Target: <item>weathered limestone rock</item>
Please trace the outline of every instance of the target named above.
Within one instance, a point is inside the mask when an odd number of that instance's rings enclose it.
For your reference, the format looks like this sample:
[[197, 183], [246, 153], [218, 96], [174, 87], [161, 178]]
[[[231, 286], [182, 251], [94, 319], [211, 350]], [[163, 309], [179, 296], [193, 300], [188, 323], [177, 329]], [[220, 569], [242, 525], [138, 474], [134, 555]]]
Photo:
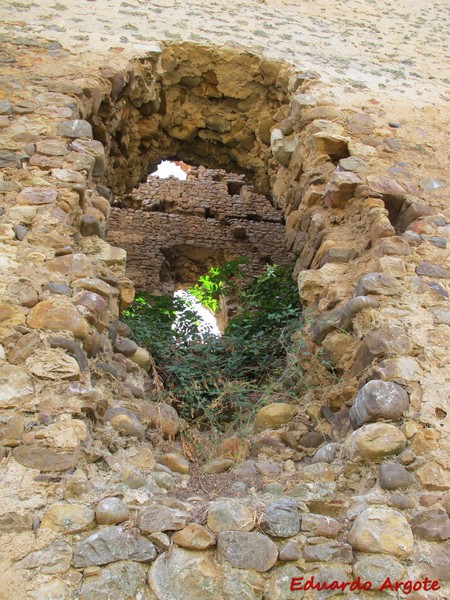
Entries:
[[105, 498], [99, 502], [95, 510], [95, 517], [98, 524], [103, 525], [115, 525], [123, 522], [127, 520], [129, 515], [126, 505], [118, 498], [114, 497]]
[[120, 407], [108, 409], [105, 414], [105, 418], [116, 431], [123, 435], [136, 437], [138, 439], [143, 439], [145, 435], [145, 429], [136, 415], [131, 410]]
[[16, 199], [16, 203], [20, 206], [25, 205], [37, 205], [37, 206], [54, 203], [58, 197], [58, 193], [56, 190], [43, 188], [31, 187], [26, 187], [19, 193]]
[[304, 546], [302, 551], [304, 560], [307, 562], [326, 562], [333, 561], [345, 563], [352, 563], [354, 559], [353, 558], [352, 547], [348, 544], [339, 542], [332, 540], [334, 541], [327, 541], [323, 543], [309, 543]]
[[210, 503], [208, 509], [207, 524], [209, 529], [215, 532], [228, 531], [232, 530], [239, 531], [251, 531], [255, 525], [255, 515], [253, 511], [239, 501], [228, 499], [219, 499]]
[[323, 462], [327, 463], [331, 463], [334, 461], [341, 446], [341, 444], [335, 443], [331, 443], [324, 446], [317, 451], [313, 458], [313, 463], [319, 463]]
[[301, 531], [304, 535], [313, 536], [321, 536], [329, 538], [335, 538], [342, 529], [342, 524], [337, 520], [330, 517], [318, 514], [306, 513], [302, 515]]
[[331, 106], [316, 106], [318, 107], [309, 108], [302, 111], [301, 116], [301, 120], [302, 124], [307, 124], [313, 121], [318, 120], [331, 120], [329, 121], [339, 120], [343, 116], [339, 109], [335, 108]]
[[402, 290], [401, 284], [392, 276], [382, 273], [370, 273], [361, 277], [355, 290], [354, 296], [364, 296], [372, 294], [379, 295], [386, 295], [388, 296], [400, 294]]
[[409, 421], [404, 424], [405, 434], [411, 437], [411, 445], [410, 450], [417, 455], [425, 455], [432, 450], [437, 450], [440, 437], [439, 432], [433, 429], [417, 429], [414, 422]]
[[80, 375], [80, 368], [78, 363], [75, 358], [69, 356], [62, 351], [43, 350], [32, 355], [25, 361], [25, 363], [30, 373], [39, 378], [54, 380], [59, 380], [59, 379], [72, 381], [78, 379]]
[[383, 175], [368, 175], [367, 180], [371, 193], [375, 192], [384, 196], [391, 197], [402, 199], [406, 197], [406, 191], [393, 179]]
[[87, 121], [79, 119], [74, 120], [69, 120], [61, 122], [58, 128], [58, 134], [65, 137], [74, 138], [86, 138], [93, 139], [92, 126]]
[[185, 474], [189, 473], [190, 464], [188, 460], [184, 456], [174, 453], [169, 453], [162, 455], [159, 459], [159, 463], [168, 467], [171, 471], [179, 473]]
[[224, 576], [223, 583], [223, 594], [229, 598], [249, 598], [256, 597], [260, 598], [264, 592], [264, 587], [265, 581], [263, 576], [255, 571], [244, 570], [230, 567], [226, 562], [222, 567]]
[[421, 511], [413, 515], [410, 521], [411, 528], [414, 535], [418, 538], [422, 540], [439, 542], [450, 538], [450, 519], [446, 511], [442, 508], [438, 507]]
[[450, 516], [450, 493], [443, 497], [442, 504], [446, 511], [449, 516]]
[[84, 253], [76, 253], [74, 254], [69, 254], [52, 259], [47, 262], [47, 268], [51, 271], [61, 273], [65, 275], [72, 275], [75, 277], [86, 277], [93, 274], [93, 268], [90, 260]]
[[53, 156], [61, 156], [68, 155], [69, 151], [66, 144], [57, 139], [49, 139], [36, 142], [36, 152], [46, 155]]
[[70, 600], [72, 592], [68, 586], [59, 578], [55, 578], [48, 582], [29, 592], [29, 596], [35, 600], [47, 600], [50, 598], [60, 600]]
[[335, 477], [335, 473], [332, 467], [331, 467], [326, 463], [315, 463], [301, 468], [299, 475], [303, 481], [314, 483], [318, 482], [323, 483], [330, 483], [334, 481]]
[[395, 420], [400, 418], [408, 407], [409, 403], [408, 395], [404, 389], [392, 382], [378, 381], [374, 380], [367, 383], [359, 392], [350, 410], [349, 415], [350, 421], [354, 429], [359, 427], [365, 423], [379, 419], [386, 419]]
[[72, 563], [76, 568], [98, 565], [103, 565], [120, 560], [130, 560], [140, 562], [150, 562], [156, 558], [156, 550], [154, 546], [148, 539], [143, 536], [137, 536], [131, 531], [125, 529], [121, 526], [108, 526], [91, 535], [82, 541], [77, 543], [74, 553]]
[[77, 298], [76, 305], [84, 307], [90, 314], [90, 317], [101, 332], [107, 324], [109, 320], [108, 318], [110, 315], [107, 308], [108, 304], [102, 296], [94, 292], [88, 291], [83, 291]]
[[39, 329], [64, 330], [71, 331], [76, 337], [83, 338], [89, 333], [89, 327], [87, 321], [83, 318], [72, 304], [63, 301], [59, 299], [51, 299], [42, 301], [32, 308], [27, 318], [27, 324], [34, 329]]
[[269, 536], [286, 538], [296, 535], [300, 530], [300, 519], [298, 511], [297, 502], [293, 499], [281, 499], [266, 506], [261, 526], [263, 531]]
[[416, 273], [419, 275], [437, 278], [450, 279], [450, 270], [440, 266], [426, 262], [421, 262], [416, 268]]
[[18, 309], [8, 304], [4, 303], [0, 303], [0, 329], [3, 328], [12, 327], [17, 325], [21, 325], [25, 323], [25, 315]]
[[4, 416], [3, 421], [0, 425], [0, 444], [6, 447], [15, 447], [19, 445], [25, 430], [25, 419], [20, 416], [12, 416], [9, 418]]
[[51, 294], [70, 296], [72, 295], [73, 291], [71, 287], [64, 284], [58, 284], [54, 282], [49, 282], [42, 287], [43, 292], [47, 291]]
[[205, 464], [202, 470], [205, 474], [215, 474], [225, 472], [232, 468], [235, 464], [233, 460], [225, 458], [223, 459], [215, 459]]
[[134, 598], [145, 597], [146, 590], [147, 586], [145, 582], [146, 578], [146, 570], [144, 566], [138, 563], [128, 560], [115, 562], [113, 564], [105, 566], [96, 574], [91, 575], [84, 579], [78, 594], [79, 600], [108, 600], [112, 598]]
[[378, 269], [379, 271], [396, 278], [401, 278], [407, 275], [405, 264], [404, 261], [400, 257], [390, 256], [383, 256], [378, 259]]
[[[92, 173], [93, 177], [101, 177], [104, 173], [106, 169], [106, 158], [103, 144], [99, 141], [95, 140], [90, 141], [77, 139], [70, 143], [69, 148], [74, 151], [86, 153], [94, 157], [95, 161]], [[87, 135], [84, 137], [91, 137]]]
[[142, 368], [147, 371], [149, 370], [152, 364], [152, 360], [151, 356], [147, 350], [138, 346], [135, 352], [130, 358], [131, 360]]
[[33, 382], [26, 371], [22, 367], [5, 364], [0, 366], [0, 408], [11, 408], [23, 405], [25, 398], [34, 392], [34, 387]]
[[63, 541], [55, 541], [47, 547], [37, 551], [32, 552], [19, 561], [14, 564], [15, 569], [32, 569], [39, 568], [40, 572], [49, 575], [53, 574], [64, 573], [69, 570], [72, 558], [72, 548], [70, 544]]
[[450, 489], [450, 473], [446, 470], [437, 462], [428, 462], [419, 468], [416, 473], [423, 487], [429, 490], [446, 490]]
[[414, 479], [410, 473], [406, 470], [404, 466], [394, 463], [385, 463], [380, 465], [380, 487], [383, 489], [390, 490], [408, 488], [414, 481]]
[[39, 297], [37, 293], [29, 283], [23, 282], [18, 282], [8, 287], [8, 291], [15, 300], [18, 303], [28, 308], [31, 308], [37, 304], [39, 300]]
[[220, 567], [216, 563], [210, 554], [177, 548], [172, 548], [170, 552], [161, 554], [150, 568], [148, 575], [148, 584], [157, 597], [166, 600], [215, 600], [222, 595], [222, 579]]
[[175, 509], [167, 507], [162, 505], [163, 506], [153, 506], [143, 509], [140, 513], [138, 519], [138, 526], [144, 533], [148, 533], [181, 530], [186, 526], [186, 521], [188, 516], [185, 512]]
[[46, 472], [49, 471], [65, 471], [76, 466], [78, 457], [75, 453], [67, 453], [57, 452], [36, 446], [19, 446], [13, 450], [12, 455], [17, 462], [26, 467]]
[[[336, 133], [326, 132], [328, 131], [324, 131], [313, 134], [313, 138], [318, 152], [327, 154], [335, 160], [345, 155], [347, 151], [347, 147], [349, 139]], [[354, 169], [345, 169], [351, 171]], [[342, 160], [348, 160], [347, 158]]]
[[273, 155], [280, 164], [286, 167], [288, 166], [292, 155], [298, 143], [294, 136], [286, 138], [280, 129], [274, 128], [271, 133], [270, 142]]
[[201, 525], [194, 523], [189, 525], [173, 534], [171, 541], [181, 547], [191, 550], [205, 550], [215, 545], [215, 539], [213, 535]]
[[349, 542], [353, 548], [361, 552], [380, 553], [392, 555], [401, 558], [411, 556], [413, 549], [413, 537], [410, 526], [402, 514], [394, 510], [383, 508], [368, 508], [361, 513], [356, 519], [349, 533]]
[[434, 578], [441, 582], [446, 582], [450, 581], [450, 542], [447, 541], [440, 544], [431, 543], [426, 545], [422, 544], [420, 548], [417, 548], [414, 556], [415, 562], [419, 565], [422, 577]]
[[131, 451], [132, 453], [127, 455], [127, 462], [141, 470], [147, 471], [151, 471], [155, 468], [156, 464], [155, 458], [153, 453], [150, 447], [143, 446], [137, 451]]
[[103, 237], [104, 233], [103, 234], [102, 228], [100, 222], [96, 216], [92, 215], [83, 215], [83, 216], [80, 222], [80, 232], [82, 236], [89, 236], [94, 235], [99, 237]]
[[360, 556], [352, 569], [356, 577], [360, 577], [362, 581], [371, 581], [373, 589], [379, 589], [388, 576], [393, 581], [401, 581], [405, 573], [405, 566], [400, 563], [397, 559], [387, 555], [383, 555], [377, 556]]
[[128, 338], [122, 338], [117, 340], [113, 347], [115, 351], [123, 354], [124, 356], [129, 357], [133, 356], [136, 352], [138, 348], [136, 343], [132, 340]]
[[353, 172], [347, 172], [336, 172], [331, 179], [329, 186], [325, 192], [324, 201], [326, 204], [333, 208], [339, 207], [343, 207], [347, 201], [353, 197], [357, 185], [361, 183], [361, 179]]
[[301, 590], [293, 592], [290, 591], [291, 583], [294, 578], [298, 579], [302, 577], [306, 577], [305, 572], [296, 566], [292, 565], [281, 565], [273, 568], [270, 578], [266, 580], [266, 597], [272, 600], [288, 600], [294, 597], [299, 600], [304, 597], [305, 592]]
[[443, 308], [431, 308], [430, 311], [435, 319], [437, 323], [443, 324], [450, 325], [450, 311]]
[[89, 439], [89, 433], [85, 422], [79, 419], [74, 419], [69, 415], [65, 414], [57, 418], [56, 421], [41, 429], [27, 432], [22, 439], [22, 443], [27, 444], [35, 444], [39, 446], [44, 445], [55, 450], [74, 451], [78, 449], [81, 444], [85, 444]]
[[272, 403], [262, 408], [257, 412], [255, 424], [258, 431], [266, 429], [275, 429], [292, 420], [295, 414], [294, 407], [286, 403]]
[[41, 523], [41, 528], [48, 528], [61, 533], [77, 533], [92, 528], [94, 524], [94, 511], [82, 505], [70, 504], [54, 504], [45, 514]]
[[410, 354], [412, 350], [412, 344], [410, 339], [403, 328], [389, 323], [382, 325], [379, 329], [369, 332], [364, 338], [357, 351], [355, 362], [351, 370], [352, 374], [358, 375], [364, 368], [371, 364], [374, 358], [386, 354]]
[[297, 561], [300, 557], [300, 552], [299, 548], [298, 543], [293, 540], [290, 540], [280, 548], [279, 555], [279, 560], [287, 562], [290, 561]]
[[407, 441], [402, 432], [395, 426], [385, 423], [375, 423], [373, 424], [363, 425], [360, 429], [356, 430], [345, 443], [345, 447], [350, 450], [350, 453], [354, 452], [358, 453], [367, 460], [372, 461], [376, 461], [395, 454], [399, 454], [406, 447]]
[[387, 359], [381, 362], [371, 370], [370, 376], [376, 379], [380, 379], [388, 382], [393, 381], [400, 384], [406, 385], [413, 381], [420, 381], [422, 371], [417, 361], [412, 357], [399, 357], [391, 359]]
[[259, 572], [266, 572], [276, 563], [278, 556], [277, 546], [266, 536], [256, 532], [230, 531], [223, 531], [218, 534], [217, 546], [219, 562], [227, 562], [233, 567], [244, 569], [253, 569]]

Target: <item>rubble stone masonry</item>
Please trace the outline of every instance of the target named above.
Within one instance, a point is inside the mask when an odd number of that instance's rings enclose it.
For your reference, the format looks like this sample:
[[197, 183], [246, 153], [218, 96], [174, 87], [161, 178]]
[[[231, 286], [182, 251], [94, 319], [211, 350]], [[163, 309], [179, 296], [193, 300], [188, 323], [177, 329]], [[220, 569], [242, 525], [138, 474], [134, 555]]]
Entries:
[[[433, 120], [425, 111], [419, 132], [390, 117], [389, 98], [367, 93], [359, 105], [340, 107], [316, 73], [241, 49], [176, 42], [141, 48], [126, 44], [133, 19], [127, 12], [125, 32], [105, 56], [85, 51], [80, 31], [72, 53], [47, 40], [21, 37], [2, 43], [0, 93], [0, 599], [105, 600], [248, 600], [318, 599], [362, 583], [373, 598], [387, 599], [401, 580], [418, 598], [450, 598], [450, 313], [448, 302], [450, 290], [448, 185], [438, 168], [444, 146], [432, 147]], [[292, 252], [305, 323], [294, 335], [284, 395], [270, 398], [256, 413], [252, 428], [206, 446], [206, 434], [186, 424], [169, 403], [157, 402], [150, 354], [133, 341], [119, 314], [134, 298], [134, 284], [126, 274], [126, 250], [105, 240], [109, 220], [110, 239], [130, 250], [129, 274], [142, 286], [163, 284], [169, 290], [217, 257], [250, 253], [254, 266], [259, 259], [283, 260]], [[169, 158], [248, 176], [257, 193], [269, 196], [277, 210], [237, 180], [152, 183], [138, 187], [161, 159]], [[331, 588], [311, 589], [312, 579]], [[305, 45], [292, 43], [293, 52], [305, 51]]]

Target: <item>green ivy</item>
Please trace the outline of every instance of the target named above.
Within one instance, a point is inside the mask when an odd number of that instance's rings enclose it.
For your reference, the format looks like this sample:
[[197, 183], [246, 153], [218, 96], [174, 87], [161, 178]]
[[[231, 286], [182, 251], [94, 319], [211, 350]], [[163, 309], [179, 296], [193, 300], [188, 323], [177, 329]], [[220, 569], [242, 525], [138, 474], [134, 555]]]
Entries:
[[164, 384], [164, 395], [168, 396], [184, 418], [203, 420], [220, 426], [251, 410], [273, 377], [277, 376], [285, 367], [285, 357], [291, 334], [299, 324], [301, 313], [297, 288], [290, 269], [268, 264], [262, 274], [251, 278], [245, 276], [242, 267], [248, 261], [242, 258], [211, 269], [190, 291], [207, 309], [217, 312], [220, 295], [230, 296], [237, 307], [221, 337], [214, 336], [210, 331], [204, 331], [190, 302], [186, 299], [166, 296], [155, 297], [142, 292], [138, 294], [134, 303], [124, 313], [124, 319], [131, 327], [136, 341], [149, 349], [157, 366], [158, 373]]

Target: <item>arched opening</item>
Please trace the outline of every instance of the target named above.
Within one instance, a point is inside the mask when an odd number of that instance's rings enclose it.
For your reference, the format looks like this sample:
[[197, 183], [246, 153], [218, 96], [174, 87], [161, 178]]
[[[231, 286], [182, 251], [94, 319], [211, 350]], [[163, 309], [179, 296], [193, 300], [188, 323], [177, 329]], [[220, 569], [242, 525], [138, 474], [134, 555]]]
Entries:
[[[366, 240], [355, 250], [353, 233], [335, 236], [339, 210], [352, 198], [360, 180], [354, 173], [340, 175], [336, 164], [349, 156], [347, 139], [343, 136], [342, 115], [332, 107], [320, 106], [305, 93], [311, 83], [291, 67], [246, 53], [181, 44], [168, 46], [159, 54], [140, 60], [133, 75], [111, 80], [113, 88], [117, 82], [117, 99], [104, 100], [93, 122], [94, 135], [109, 136], [109, 166], [104, 175], [104, 182], [111, 186], [115, 194], [109, 225], [108, 241], [128, 251], [127, 273], [137, 287], [158, 294], [173, 294], [180, 285], [191, 284], [212, 265], [237, 256], [249, 256], [248, 272], [263, 273], [266, 264], [285, 265], [297, 259], [294, 275], [326, 266], [320, 274], [337, 268], [344, 271], [349, 261], [367, 248]], [[301, 301], [326, 310], [335, 307], [340, 301], [325, 283], [309, 288], [306, 277], [300, 284]], [[192, 166], [186, 181], [147, 177], [165, 159], [182, 161]], [[318, 361], [321, 385], [336, 375], [331, 361]], [[207, 248], [222, 254], [208, 259]], [[317, 206], [319, 198], [326, 201]]]

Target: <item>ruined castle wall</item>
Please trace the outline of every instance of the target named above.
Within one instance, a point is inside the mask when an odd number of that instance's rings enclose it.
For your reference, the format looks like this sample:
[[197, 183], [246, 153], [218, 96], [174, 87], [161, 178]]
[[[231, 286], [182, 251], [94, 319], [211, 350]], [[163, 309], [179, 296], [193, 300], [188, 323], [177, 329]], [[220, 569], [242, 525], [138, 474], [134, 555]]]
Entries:
[[191, 170], [188, 181], [182, 181], [172, 178], [162, 180], [152, 177], [120, 202], [120, 208], [113, 207], [108, 223], [108, 241], [127, 250], [127, 276], [134, 281], [136, 287], [156, 294], [173, 292], [177, 286], [193, 283], [212, 266], [216, 266], [222, 262], [244, 256], [250, 259], [244, 270], [250, 275], [260, 273], [266, 263], [283, 265], [292, 264], [293, 257], [287, 250], [287, 241], [283, 219], [279, 211], [273, 208], [268, 199], [253, 192], [245, 183], [242, 177], [227, 175], [223, 170]]
[[[234, 596], [282, 597], [292, 576], [314, 575], [317, 580], [369, 578], [387, 568], [393, 579], [439, 579], [438, 600], [449, 598], [449, 499], [450, 481], [449, 380], [450, 321], [448, 308], [450, 217], [445, 184], [434, 177], [420, 147], [412, 147], [388, 121], [383, 107], [371, 104], [360, 110], [342, 110], [331, 104], [309, 75], [244, 54], [176, 46], [130, 62], [111, 52], [108, 64], [80, 63], [68, 54], [24, 47], [9, 47], [2, 84], [0, 178], [0, 423], [2, 486], [0, 505], [2, 538], [0, 585], [17, 599], [58, 597], [91, 600], [102, 595], [189, 600], [205, 589], [206, 600]], [[305, 327], [293, 337], [298, 344], [289, 357], [294, 384], [285, 390], [288, 403], [276, 402], [258, 412], [254, 432], [244, 440], [230, 439], [217, 451], [221, 470], [229, 469], [218, 489], [217, 462], [207, 465], [216, 474], [206, 494], [206, 474], [198, 477], [192, 443], [176, 437], [183, 424], [170, 404], [155, 405], [150, 355], [135, 345], [117, 316], [133, 299], [133, 284], [125, 275], [126, 252], [104, 240], [110, 209], [105, 182], [119, 192], [137, 187], [157, 159], [189, 154], [207, 158], [218, 168], [235, 166], [253, 176], [260, 192], [266, 184], [285, 219], [288, 247], [295, 255], [299, 293], [305, 308]], [[208, 119], [219, 110], [225, 122]], [[222, 515], [234, 514], [235, 522], [223, 522]]]

